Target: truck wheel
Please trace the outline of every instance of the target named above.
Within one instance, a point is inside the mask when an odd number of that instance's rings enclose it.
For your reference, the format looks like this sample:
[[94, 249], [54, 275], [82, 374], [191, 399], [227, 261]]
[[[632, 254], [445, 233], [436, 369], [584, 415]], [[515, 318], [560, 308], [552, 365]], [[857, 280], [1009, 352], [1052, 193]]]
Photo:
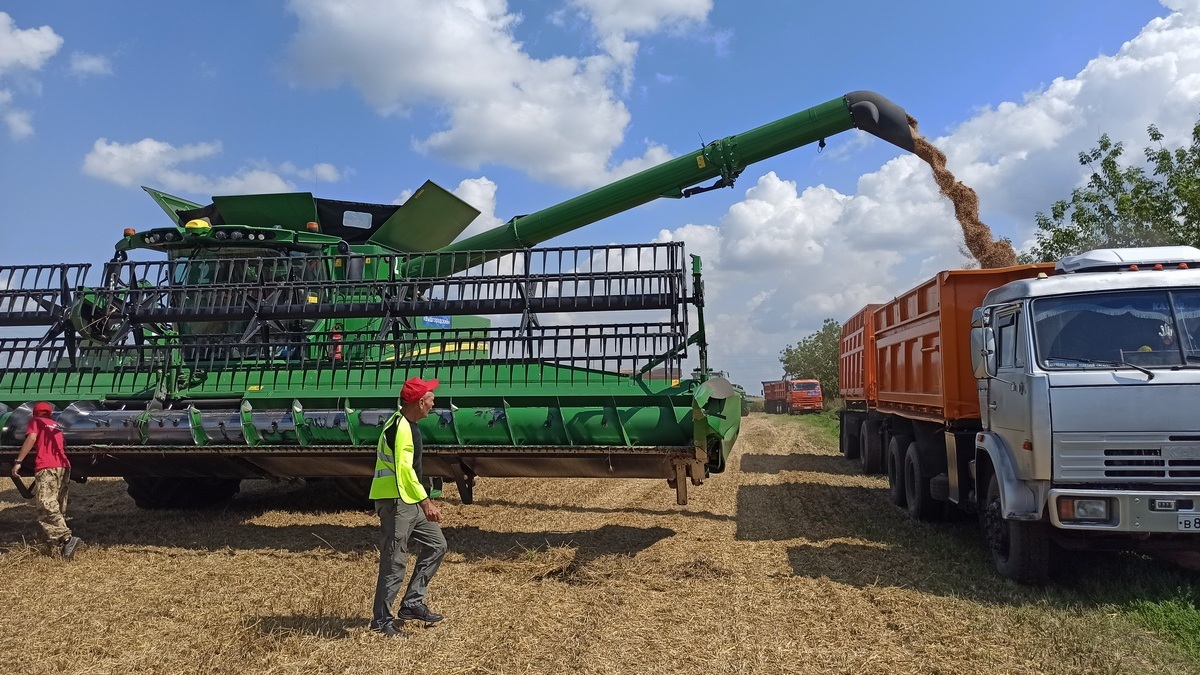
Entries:
[[859, 428], [855, 417], [843, 415], [840, 426], [839, 436], [841, 452], [846, 459], [856, 459], [859, 455], [860, 446], [859, 437]]
[[130, 478], [126, 477], [127, 492], [140, 509], [200, 509], [212, 507], [227, 502], [240, 491], [240, 479], [202, 478]]
[[883, 471], [883, 451], [880, 430], [880, 423], [875, 420], [866, 420], [861, 424], [860, 435], [860, 449], [859, 456], [861, 468], [864, 474], [876, 474]]
[[894, 506], [906, 507], [905, 486], [903, 469], [905, 455], [909, 441], [905, 436], [892, 436], [888, 439], [886, 458], [886, 466], [889, 488], [889, 500]]
[[913, 441], [908, 444], [904, 457], [903, 466], [904, 489], [908, 513], [915, 519], [925, 521], [937, 519], [944, 509], [944, 503], [934, 500], [930, 492], [930, 477], [922, 467], [920, 451], [917, 442]]
[[1047, 582], [1049, 569], [1049, 533], [1045, 523], [1037, 522], [1005, 520], [1001, 509], [999, 482], [994, 473], [990, 481], [984, 506], [980, 513], [981, 525], [986, 544], [990, 550], [995, 568], [1003, 577], [1028, 585], [1040, 585]]

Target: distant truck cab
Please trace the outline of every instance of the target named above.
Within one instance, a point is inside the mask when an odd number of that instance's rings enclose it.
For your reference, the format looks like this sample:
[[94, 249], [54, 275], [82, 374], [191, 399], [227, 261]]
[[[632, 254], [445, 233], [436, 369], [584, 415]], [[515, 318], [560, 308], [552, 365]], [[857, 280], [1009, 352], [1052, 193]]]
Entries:
[[820, 384], [817, 380], [783, 380], [763, 382], [763, 391], [766, 413], [771, 414], [793, 414], [823, 411], [824, 407], [823, 395]]

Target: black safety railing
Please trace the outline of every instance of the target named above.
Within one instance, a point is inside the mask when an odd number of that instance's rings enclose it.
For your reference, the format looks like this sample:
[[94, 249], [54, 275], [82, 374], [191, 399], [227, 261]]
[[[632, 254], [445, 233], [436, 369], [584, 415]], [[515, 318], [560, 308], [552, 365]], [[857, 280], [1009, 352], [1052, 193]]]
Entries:
[[70, 303], [71, 293], [84, 283], [90, 264], [57, 264], [53, 265], [24, 265], [0, 266], [0, 326], [27, 326], [50, 325], [66, 316]]
[[[114, 388], [130, 396], [149, 388], [184, 395], [257, 388], [294, 389], [336, 385], [393, 387], [410, 372], [473, 383], [593, 382], [606, 377], [680, 377], [688, 338], [684, 257], [681, 243], [634, 246], [582, 247], [513, 251], [449, 278], [412, 280], [397, 275], [410, 256], [284, 256], [257, 258], [194, 258], [169, 261], [108, 263], [99, 286], [74, 290], [73, 300], [84, 309], [76, 314], [94, 318], [78, 329], [83, 340], [49, 331], [41, 337], [0, 338], [0, 387], [35, 390], [47, 386], [84, 392]], [[459, 327], [452, 315], [485, 315], [489, 320], [468, 319]]]

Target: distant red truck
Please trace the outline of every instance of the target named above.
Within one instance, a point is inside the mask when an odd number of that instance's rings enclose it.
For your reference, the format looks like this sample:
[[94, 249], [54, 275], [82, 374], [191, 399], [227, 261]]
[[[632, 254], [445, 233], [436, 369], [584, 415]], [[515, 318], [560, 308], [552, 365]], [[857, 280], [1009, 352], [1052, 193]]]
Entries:
[[794, 380], [785, 379], [781, 380], [762, 382], [765, 410], [769, 414], [793, 414], [813, 412], [821, 412], [824, 408], [823, 394], [819, 382], [815, 380]]

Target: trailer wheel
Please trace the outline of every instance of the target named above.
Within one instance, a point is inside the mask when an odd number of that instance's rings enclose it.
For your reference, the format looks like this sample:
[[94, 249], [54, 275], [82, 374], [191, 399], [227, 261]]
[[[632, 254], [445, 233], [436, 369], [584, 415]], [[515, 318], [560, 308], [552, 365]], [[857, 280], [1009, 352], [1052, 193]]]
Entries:
[[877, 474], [884, 470], [880, 429], [880, 422], [876, 420], [864, 420], [860, 429], [860, 449], [859, 456], [862, 472], [866, 474]]
[[888, 439], [886, 458], [886, 470], [888, 478], [889, 492], [889, 500], [894, 506], [906, 507], [905, 485], [903, 469], [905, 456], [909, 440], [902, 436], [892, 436]]
[[930, 477], [922, 466], [920, 449], [916, 441], [908, 443], [904, 458], [903, 469], [904, 487], [907, 509], [909, 513], [914, 519], [927, 521], [937, 519], [944, 510], [944, 503], [937, 501], [932, 497], [930, 489]]
[[1045, 523], [1039, 522], [1004, 520], [1002, 511], [998, 478], [992, 473], [984, 506], [980, 513], [981, 527], [996, 570], [1004, 577], [1026, 585], [1042, 585], [1048, 581], [1050, 544], [1048, 531]]
[[858, 458], [860, 449], [859, 432], [859, 428], [855, 417], [847, 415], [842, 415], [839, 432], [840, 448], [841, 452], [846, 459], [854, 459]]
[[140, 509], [199, 509], [208, 508], [225, 503], [240, 491], [240, 479], [204, 478], [134, 478], [126, 477], [127, 492]]

